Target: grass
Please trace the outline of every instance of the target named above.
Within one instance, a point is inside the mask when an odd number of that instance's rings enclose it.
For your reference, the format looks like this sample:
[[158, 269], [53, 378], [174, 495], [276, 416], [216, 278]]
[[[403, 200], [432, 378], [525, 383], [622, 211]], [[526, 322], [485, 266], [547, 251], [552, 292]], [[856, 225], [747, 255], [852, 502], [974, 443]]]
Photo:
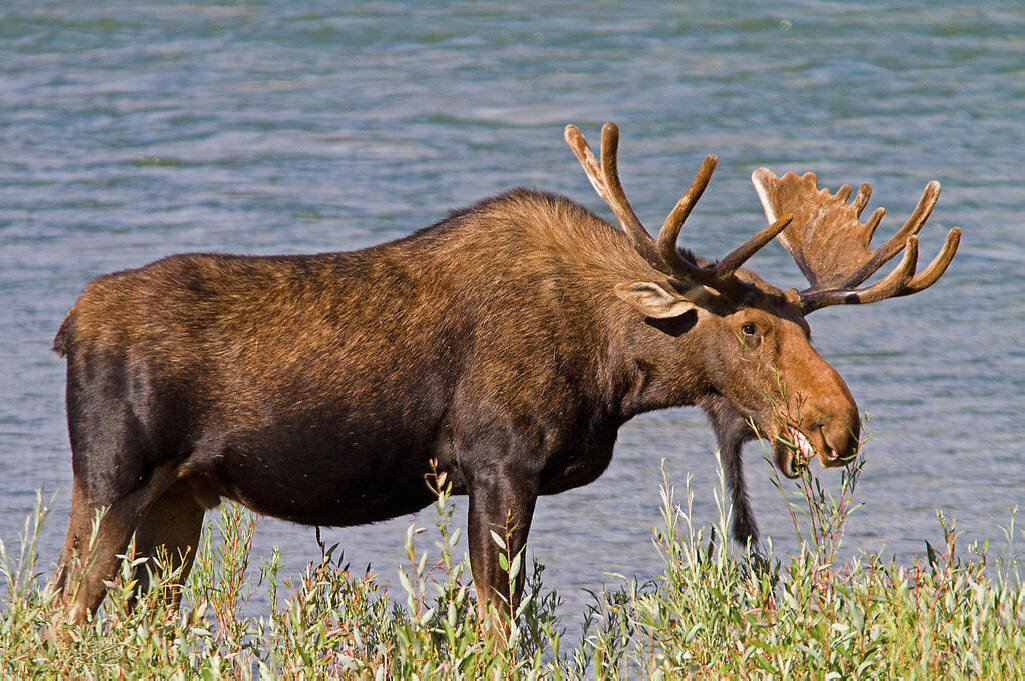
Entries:
[[[155, 575], [153, 590], [130, 608], [132, 558], [127, 556], [98, 618], [69, 631], [62, 646], [47, 643], [47, 628], [57, 615], [36, 565], [36, 540], [48, 512], [40, 500], [13, 552], [0, 541], [0, 571], [7, 585], [0, 615], [0, 678], [118, 678], [573, 679], [584, 678], [1025, 678], [1025, 596], [1018, 562], [1013, 558], [1014, 518], [1004, 531], [1009, 558], [990, 562], [985, 545], [968, 547], [967, 557], [958, 556], [956, 524], [939, 517], [946, 541], [910, 566], [899, 566], [871, 554], [835, 563], [862, 461], [847, 468], [838, 496], [827, 494], [809, 472], [795, 487], [779, 479], [801, 544], [796, 554], [777, 558], [770, 543], [760, 555], [750, 557], [723, 542], [729, 522], [722, 474], [715, 494], [720, 516], [714, 527], [695, 526], [692, 513], [694, 495], [687, 478], [682, 503], [664, 472], [660, 489], [661, 517], [652, 537], [663, 559], [662, 574], [644, 584], [623, 578], [621, 587], [594, 593], [580, 629], [569, 636], [557, 613], [558, 594], [544, 588], [542, 565], [525, 566], [521, 556], [504, 556], [503, 565], [512, 581], [519, 570], [528, 569], [526, 595], [508, 631], [492, 628], [490, 617], [479, 618], [444, 475], [428, 479], [437, 494], [433, 550], [424, 550], [425, 531], [411, 527], [405, 537], [406, 561], [399, 569], [400, 595], [391, 597], [372, 573], [355, 573], [336, 555], [338, 546], [324, 547], [322, 559], [294, 575], [282, 576], [276, 552], [252, 567], [250, 549], [257, 517], [233, 503], [220, 506], [220, 524], [208, 522], [180, 612], [169, 612], [162, 597], [169, 582]], [[246, 602], [259, 584], [268, 591], [269, 608], [259, 617], [243, 615]]]

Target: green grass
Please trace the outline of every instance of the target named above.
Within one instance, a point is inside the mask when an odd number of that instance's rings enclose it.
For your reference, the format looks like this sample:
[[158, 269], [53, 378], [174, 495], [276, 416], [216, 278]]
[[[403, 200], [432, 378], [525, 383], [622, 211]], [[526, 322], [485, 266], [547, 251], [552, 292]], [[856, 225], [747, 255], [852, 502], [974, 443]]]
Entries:
[[[691, 511], [694, 496], [688, 478], [681, 504], [665, 474], [661, 486], [661, 518], [652, 537], [664, 561], [661, 575], [643, 584], [623, 578], [621, 587], [594, 593], [581, 625], [569, 633], [555, 611], [559, 595], [544, 588], [541, 565], [525, 566], [519, 556], [504, 557], [510, 580], [527, 568], [527, 594], [509, 631], [495, 630], [479, 619], [458, 529], [451, 527], [452, 507], [443, 478], [430, 480], [438, 493], [433, 549], [422, 549], [427, 538], [411, 527], [405, 538], [406, 560], [400, 568], [400, 593], [389, 595], [373, 575], [353, 572], [335, 556], [338, 547], [325, 548], [323, 558], [297, 574], [282, 576], [276, 553], [250, 566], [255, 515], [231, 503], [220, 506], [220, 523], [208, 523], [180, 612], [168, 612], [160, 596], [167, 582], [155, 577], [156, 588], [129, 609], [131, 559], [127, 557], [99, 616], [86, 625], [66, 630], [62, 645], [49, 644], [46, 632], [59, 613], [48, 599], [34, 548], [47, 512], [41, 501], [14, 550], [1, 543], [0, 570], [7, 584], [0, 614], [0, 678], [350, 678], [354, 679], [801, 678], [1025, 678], [1025, 599], [1018, 562], [1013, 559], [1014, 521], [1004, 531], [1009, 558], [990, 563], [985, 547], [969, 547], [967, 558], [956, 554], [956, 526], [939, 517], [946, 542], [907, 567], [866, 554], [838, 565], [837, 557], [861, 461], [848, 468], [837, 497], [825, 492], [810, 473], [795, 486], [780, 480], [801, 544], [796, 554], [778, 558], [773, 552], [752, 559], [722, 542], [728, 523], [723, 482], [713, 493], [721, 511], [715, 527], [695, 527]], [[245, 603], [258, 587], [266, 590], [270, 606], [259, 616], [245, 616]]]

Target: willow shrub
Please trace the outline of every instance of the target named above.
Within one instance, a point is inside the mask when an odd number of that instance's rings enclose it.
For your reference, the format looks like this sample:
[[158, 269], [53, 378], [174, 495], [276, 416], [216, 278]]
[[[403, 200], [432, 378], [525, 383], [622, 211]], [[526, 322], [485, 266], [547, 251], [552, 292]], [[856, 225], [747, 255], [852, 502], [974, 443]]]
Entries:
[[[451, 527], [452, 506], [443, 474], [427, 480], [437, 492], [434, 550], [421, 549], [424, 531], [409, 526], [397, 589], [390, 595], [373, 574], [352, 572], [332, 547], [322, 547], [322, 559], [295, 575], [282, 577], [276, 552], [255, 568], [249, 561], [256, 516], [233, 504], [222, 504], [219, 524], [207, 524], [180, 612], [167, 611], [168, 578], [154, 576], [154, 588], [131, 606], [133, 558], [126, 556], [99, 615], [84, 626], [57, 629], [58, 646], [47, 639], [58, 612], [36, 566], [36, 542], [47, 511], [40, 500], [13, 553], [0, 542], [0, 571], [7, 584], [0, 615], [0, 678], [344, 678], [348, 679], [671, 678], [732, 676], [750, 678], [1025, 678], [1025, 596], [1013, 551], [1014, 525], [1005, 529], [1009, 558], [988, 566], [985, 548], [971, 547], [967, 560], [955, 554], [956, 526], [939, 517], [946, 541], [908, 568], [868, 555], [837, 565], [837, 557], [861, 462], [847, 469], [837, 497], [825, 492], [810, 473], [790, 493], [779, 479], [801, 545], [796, 555], [776, 558], [771, 544], [752, 554], [730, 548], [724, 538], [729, 524], [722, 474], [714, 494], [720, 514], [714, 527], [695, 526], [689, 477], [682, 506], [664, 473], [660, 491], [661, 521], [652, 536], [665, 564], [662, 574], [645, 584], [615, 576], [619, 587], [594, 592], [579, 631], [568, 637], [556, 612], [559, 594], [544, 589], [540, 564], [525, 566], [522, 555], [503, 555], [502, 564], [511, 581], [526, 569], [526, 597], [516, 610], [502, 614], [513, 625], [495, 626], [493, 615], [479, 619], [466, 558], [456, 556], [461, 531]], [[270, 606], [261, 617], [246, 616], [246, 603], [257, 588], [264, 589]], [[504, 548], [502, 531], [493, 539]]]

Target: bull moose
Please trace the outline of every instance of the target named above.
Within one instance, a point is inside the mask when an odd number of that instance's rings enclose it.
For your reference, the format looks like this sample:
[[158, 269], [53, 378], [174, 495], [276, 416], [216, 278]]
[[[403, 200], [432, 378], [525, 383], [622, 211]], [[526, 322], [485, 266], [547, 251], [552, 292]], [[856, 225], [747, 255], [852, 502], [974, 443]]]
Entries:
[[[817, 187], [815, 176], [757, 170], [752, 177], [770, 224], [715, 263], [676, 246], [679, 231], [710, 180], [717, 158], [709, 155], [653, 239], [634, 214], [617, 175], [618, 128], [610, 123], [603, 127], [598, 159], [574, 125], [564, 135], [597, 193], [612, 208], [622, 232], [566, 197], [520, 188], [481, 201], [403, 238], [354, 252], [269, 256], [182, 254], [94, 279], [71, 308], [56, 335], [54, 350], [67, 358], [67, 409], [74, 476], [69, 524], [54, 582], [73, 624], [95, 611], [132, 536], [140, 557], [165, 552], [184, 579], [193, 559], [205, 511], [226, 497], [266, 515], [309, 525], [352, 526], [412, 513], [434, 500], [424, 478], [435, 466], [469, 502], [468, 546], [479, 605], [519, 597], [501, 571], [491, 529], [509, 525], [509, 552], [524, 547], [537, 498], [590, 483], [608, 467], [619, 427], [638, 413], [693, 404], [707, 412], [718, 439], [732, 499], [734, 538], [743, 543], [758, 540], [741, 464], [741, 445], [759, 436], [770, 441], [780, 471], [791, 478], [816, 454], [824, 466], [841, 466], [855, 455], [860, 429], [859, 411], [845, 381], [811, 346], [807, 314], [826, 305], [869, 303], [922, 291], [940, 278], [956, 252], [961, 230], [953, 228], [932, 264], [917, 273], [918, 236], [940, 192], [932, 181], [908, 221], [878, 249], [868, 246], [884, 209], [860, 221], [871, 191], [866, 183], [849, 204], [850, 186], [833, 193]], [[777, 236], [811, 283], [805, 290], [780, 290], [741, 265]], [[902, 249], [905, 255], [893, 271], [874, 284], [857, 288]], [[72, 565], [87, 565], [76, 588], [67, 577]], [[89, 560], [84, 555], [99, 516]]]

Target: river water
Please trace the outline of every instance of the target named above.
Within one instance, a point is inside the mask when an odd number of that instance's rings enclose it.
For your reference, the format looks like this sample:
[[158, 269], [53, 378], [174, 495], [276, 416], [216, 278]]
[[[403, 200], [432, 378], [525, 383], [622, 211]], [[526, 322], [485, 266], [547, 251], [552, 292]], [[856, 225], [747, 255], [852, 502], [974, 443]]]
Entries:
[[[1012, 507], [1025, 501], [1025, 218], [1025, 10], [1019, 2], [799, 2], [559, 3], [435, 2], [170, 4], [6, 1], [0, 9], [0, 538], [15, 540], [40, 488], [57, 495], [40, 544], [43, 565], [58, 554], [70, 495], [70, 468], [63, 403], [63, 363], [48, 349], [62, 317], [90, 278], [183, 251], [266, 253], [348, 250], [399, 237], [482, 197], [522, 184], [564, 193], [608, 217], [561, 138], [563, 125], [576, 122], [593, 141], [606, 119], [621, 124], [621, 176], [643, 221], [657, 226], [707, 152], [721, 156], [717, 175], [686, 227], [683, 243], [708, 256], [720, 255], [765, 223], [749, 179], [752, 169], [815, 170], [824, 184], [873, 182], [873, 203], [890, 209], [879, 234], [897, 229], [930, 179], [943, 183], [943, 194], [922, 237], [924, 261], [953, 224], [964, 228], [961, 250], [946, 276], [927, 293], [860, 308], [828, 308], [811, 317], [817, 349], [838, 369], [871, 419], [858, 510], [847, 527], [847, 556], [865, 549], [908, 564], [941, 538], [935, 511], [957, 519], [968, 540], [989, 538], [999, 545]], [[648, 578], [660, 568], [648, 529], [657, 521], [660, 458], [679, 485], [692, 472], [697, 520], [714, 522], [714, 439], [701, 412], [682, 408], [648, 415], [624, 426], [612, 465], [598, 483], [539, 502], [530, 548], [573, 611], [613, 573]], [[369, 527], [323, 531], [357, 565], [372, 563], [386, 579], [393, 577], [409, 518]], [[747, 459], [755, 513], [778, 547], [793, 546], [794, 530], [757, 445], [749, 445]], [[312, 529], [261, 518], [255, 544], [260, 557], [278, 545], [289, 570], [318, 555]], [[804, 283], [786, 252], [773, 243], [750, 266], [781, 287]]]

